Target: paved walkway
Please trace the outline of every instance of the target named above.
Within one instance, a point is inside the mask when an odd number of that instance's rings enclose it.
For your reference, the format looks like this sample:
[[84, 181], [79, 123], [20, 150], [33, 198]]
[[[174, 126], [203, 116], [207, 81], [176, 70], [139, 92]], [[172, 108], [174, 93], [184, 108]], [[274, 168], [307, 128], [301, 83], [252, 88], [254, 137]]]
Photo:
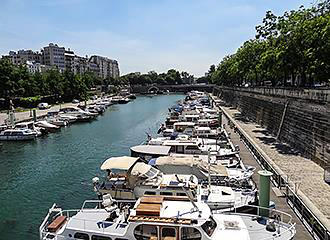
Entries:
[[[49, 109], [41, 110], [37, 109], [36, 111], [37, 113], [37, 117], [40, 117], [46, 115], [48, 111], [56, 111], [60, 110], [60, 107], [63, 108], [65, 107], [78, 106], [78, 104], [70, 103], [66, 103], [59, 105], [55, 105], [53, 106]], [[15, 113], [16, 121], [16, 122], [19, 121], [27, 120], [32, 118], [30, 115], [30, 111], [27, 111], [23, 112], [19, 112]], [[0, 113], [0, 125], [6, 124], [5, 123], [5, 121], [8, 117], [7, 113]], [[94, 101], [91, 100], [87, 101], [87, 104], [89, 104], [93, 102]]]
[[240, 116], [240, 112], [238, 110], [227, 107], [221, 107], [224, 111], [237, 121], [236, 122], [253, 140], [280, 169], [289, 177], [289, 181], [295, 183], [298, 188], [325, 217], [330, 220], [330, 185], [324, 182], [323, 178], [324, 174], [324, 170], [318, 165], [309, 159], [303, 157], [298, 154], [287, 145], [277, 142], [275, 138], [267, 132], [267, 130], [254, 123], [244, 121]]
[[[253, 176], [253, 180], [259, 185], [259, 176], [257, 173], [261, 168], [253, 156], [247, 148], [240, 139], [240, 137], [238, 134], [234, 133], [234, 131], [228, 127], [227, 120], [226, 118], [223, 118], [223, 122], [226, 126], [226, 130], [230, 133], [230, 137], [233, 143], [234, 144], [239, 146], [240, 148], [240, 155], [244, 163], [244, 164], [256, 167], [256, 172]], [[306, 229], [290, 208], [288, 206], [286, 202], [285, 198], [281, 198], [276, 196], [272, 190], [271, 193], [271, 201], [275, 202], [276, 206], [276, 209], [284, 212], [290, 214], [293, 218], [293, 222], [296, 223], [296, 229], [297, 233], [296, 234], [295, 239], [304, 240], [309, 240], [313, 239]]]

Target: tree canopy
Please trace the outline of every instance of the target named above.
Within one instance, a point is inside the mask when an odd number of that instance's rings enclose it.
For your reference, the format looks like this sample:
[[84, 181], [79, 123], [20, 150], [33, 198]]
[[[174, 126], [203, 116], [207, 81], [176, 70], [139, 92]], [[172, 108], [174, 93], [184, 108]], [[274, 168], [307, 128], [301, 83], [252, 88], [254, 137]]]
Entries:
[[314, 86], [317, 84], [329, 84], [330, 66], [330, 1], [326, 0], [312, 7], [307, 9], [302, 6], [297, 10], [286, 12], [281, 16], [277, 16], [269, 10], [266, 14], [261, 25], [257, 26], [255, 39], [248, 40], [233, 54], [224, 57], [215, 70], [211, 75], [211, 81], [220, 85], [233, 86], [240, 86], [244, 85], [255, 86], [269, 85], [276, 86], [297, 86], [301, 87]]
[[87, 91], [91, 88], [102, 83], [101, 79], [94, 74], [90, 72], [74, 75], [72, 72], [66, 71], [62, 73], [55, 69], [48, 70], [42, 73], [38, 72], [34, 74], [29, 73], [26, 67], [22, 65], [17, 66], [12, 64], [8, 59], [0, 59], [0, 98], [21, 97], [30, 97], [39, 95], [42, 96], [52, 95], [57, 96], [61, 96], [65, 99], [74, 99], [72, 98], [84, 99], [87, 94]]
[[132, 85], [146, 85], [153, 84], [166, 85], [187, 84], [192, 83], [194, 79], [194, 76], [184, 71], [180, 73], [180, 72], [174, 69], [169, 69], [166, 73], [162, 73], [158, 74], [158, 73], [154, 71], [150, 71], [146, 74], [142, 74], [138, 72], [134, 73], [130, 73], [122, 76], [119, 79], [120, 82]]

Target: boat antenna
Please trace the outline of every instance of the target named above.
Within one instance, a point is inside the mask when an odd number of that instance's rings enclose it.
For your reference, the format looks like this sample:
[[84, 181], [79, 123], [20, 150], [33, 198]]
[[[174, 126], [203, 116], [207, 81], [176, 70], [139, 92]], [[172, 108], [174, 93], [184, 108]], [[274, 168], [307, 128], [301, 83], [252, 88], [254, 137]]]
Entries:
[[[192, 196], [191, 195], [191, 191], [187, 191], [184, 186], [185, 185], [180, 186], [182, 187], [182, 189], [186, 194], [189, 200], [197, 211], [198, 211], [199, 215], [197, 216], [201, 217], [201, 212], [198, 207], [195, 203]], [[179, 178], [176, 173], [175, 176], [177, 180], [179, 183], [183, 183]]]

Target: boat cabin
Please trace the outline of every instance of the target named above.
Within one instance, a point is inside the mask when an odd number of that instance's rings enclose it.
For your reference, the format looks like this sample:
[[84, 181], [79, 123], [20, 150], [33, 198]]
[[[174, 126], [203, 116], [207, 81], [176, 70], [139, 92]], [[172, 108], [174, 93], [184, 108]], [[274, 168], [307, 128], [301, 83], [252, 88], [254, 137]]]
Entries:
[[190, 135], [192, 135], [195, 124], [194, 122], [177, 122], [173, 124], [173, 128], [175, 132], [182, 133]]

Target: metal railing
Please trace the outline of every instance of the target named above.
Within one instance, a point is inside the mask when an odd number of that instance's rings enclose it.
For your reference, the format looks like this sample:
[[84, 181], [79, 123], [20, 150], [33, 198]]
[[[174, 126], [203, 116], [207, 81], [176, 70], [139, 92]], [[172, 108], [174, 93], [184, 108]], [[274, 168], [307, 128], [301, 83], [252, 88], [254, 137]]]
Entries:
[[227, 114], [225, 111], [223, 111], [224, 115], [227, 119], [230, 127], [234, 129], [236, 133], [240, 136], [240, 138], [262, 168], [273, 173], [273, 175], [271, 178], [273, 184], [280, 189], [285, 188], [285, 197], [288, 204], [290, 206], [306, 228], [310, 233], [314, 239], [321, 240], [330, 240], [330, 232], [327, 228], [317, 217], [297, 194], [290, 185], [294, 185], [289, 180], [287, 176], [280, 172], [276, 169], [268, 162], [266, 158], [254, 145], [245, 134], [245, 133], [241, 131], [240, 127], [234, 125], [235, 124]]

